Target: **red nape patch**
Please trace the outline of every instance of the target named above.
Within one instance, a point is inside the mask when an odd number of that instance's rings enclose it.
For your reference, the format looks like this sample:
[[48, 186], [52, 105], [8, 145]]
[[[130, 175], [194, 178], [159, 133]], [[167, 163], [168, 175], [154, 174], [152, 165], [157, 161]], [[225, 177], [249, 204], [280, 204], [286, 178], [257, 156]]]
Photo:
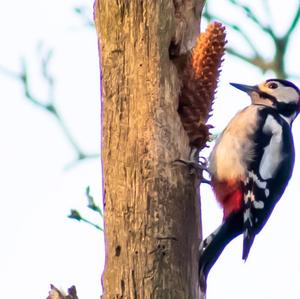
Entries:
[[226, 219], [232, 212], [240, 210], [242, 206], [242, 199], [243, 195], [242, 188], [240, 183], [232, 182], [217, 182], [216, 180], [212, 179], [212, 187], [215, 194], [217, 200], [221, 205], [223, 209], [223, 219]]

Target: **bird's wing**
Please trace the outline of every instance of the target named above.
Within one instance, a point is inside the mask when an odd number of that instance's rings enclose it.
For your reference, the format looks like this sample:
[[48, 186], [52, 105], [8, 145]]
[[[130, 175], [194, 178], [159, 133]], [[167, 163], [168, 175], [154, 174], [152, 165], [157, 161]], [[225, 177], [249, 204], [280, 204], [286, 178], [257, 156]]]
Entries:
[[271, 114], [266, 114], [262, 119], [262, 124], [254, 135], [254, 140], [257, 140], [254, 150], [254, 161], [249, 166], [247, 177], [244, 182], [243, 210], [244, 218], [244, 230], [243, 253], [243, 259], [246, 260], [254, 240], [255, 236], [263, 226], [269, 217], [271, 212], [274, 207], [276, 202], [281, 196], [290, 176], [283, 177], [284, 182], [277, 183], [285, 186], [280, 192], [274, 192], [276, 189], [276, 179], [278, 179], [279, 174], [284, 168], [284, 164], [288, 163], [289, 155], [285, 152], [290, 149], [285, 145], [292, 140], [287, 139], [285, 135], [289, 133], [289, 128], [284, 125], [280, 120]]
[[260, 181], [256, 174], [252, 171], [250, 171], [246, 180], [244, 183], [243, 211], [244, 234], [243, 247], [243, 252], [242, 259], [246, 260], [254, 240], [257, 230], [258, 219], [256, 211], [264, 209], [265, 205], [265, 201], [267, 200], [268, 196], [267, 182]]

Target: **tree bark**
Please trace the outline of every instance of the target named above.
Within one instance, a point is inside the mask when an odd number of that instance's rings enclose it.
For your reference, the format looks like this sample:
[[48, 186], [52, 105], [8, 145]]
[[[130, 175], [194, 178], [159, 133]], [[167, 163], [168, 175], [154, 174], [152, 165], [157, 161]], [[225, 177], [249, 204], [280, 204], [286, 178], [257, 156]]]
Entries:
[[177, 110], [180, 84], [177, 68], [170, 57], [181, 55], [192, 47], [199, 32], [199, 19], [203, 4], [203, 0], [166, 0], [162, 1], [150, 0], [95, 0], [95, 20], [99, 38], [102, 75], [102, 157], [104, 174], [104, 187], [106, 262], [103, 277], [104, 299], [119, 298], [169, 298], [188, 299], [199, 298], [198, 277], [198, 249], [201, 236], [200, 201], [196, 186], [198, 180], [184, 167], [173, 163], [177, 158], [188, 159], [190, 151], [189, 141], [181, 123]]

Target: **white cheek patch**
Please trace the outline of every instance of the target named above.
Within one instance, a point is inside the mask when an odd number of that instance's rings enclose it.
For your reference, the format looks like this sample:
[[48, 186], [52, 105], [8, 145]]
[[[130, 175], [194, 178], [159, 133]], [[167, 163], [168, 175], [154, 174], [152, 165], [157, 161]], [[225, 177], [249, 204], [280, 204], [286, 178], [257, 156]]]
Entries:
[[266, 119], [265, 123], [263, 127], [263, 132], [267, 134], [271, 134], [272, 136], [268, 145], [264, 149], [263, 156], [259, 168], [259, 172], [262, 179], [265, 180], [272, 178], [275, 174], [279, 166], [284, 158], [282, 154], [282, 129], [281, 125], [277, 122], [273, 116], [269, 115]]
[[279, 87], [275, 89], [271, 89], [266, 87], [265, 84], [261, 84], [259, 87], [260, 90], [275, 97], [278, 102], [287, 103], [287, 104], [292, 103], [298, 103], [299, 101], [299, 95], [297, 91], [293, 88], [288, 86], [285, 86], [277, 82], [275, 83], [279, 85]]
[[273, 95], [277, 98], [278, 103], [279, 102], [288, 103], [298, 103], [299, 99], [299, 95], [293, 88], [289, 87], [283, 87], [282, 89], [281, 87], [279, 91], [278, 89], [276, 94]]

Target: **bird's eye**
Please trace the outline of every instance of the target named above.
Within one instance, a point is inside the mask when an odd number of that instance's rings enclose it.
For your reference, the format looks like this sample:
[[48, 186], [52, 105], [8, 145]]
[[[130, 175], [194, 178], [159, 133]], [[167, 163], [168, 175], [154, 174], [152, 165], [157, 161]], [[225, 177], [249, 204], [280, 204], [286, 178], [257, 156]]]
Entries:
[[278, 86], [278, 84], [274, 83], [270, 83], [269, 85], [268, 83], [268, 88], [272, 89], [276, 89]]

